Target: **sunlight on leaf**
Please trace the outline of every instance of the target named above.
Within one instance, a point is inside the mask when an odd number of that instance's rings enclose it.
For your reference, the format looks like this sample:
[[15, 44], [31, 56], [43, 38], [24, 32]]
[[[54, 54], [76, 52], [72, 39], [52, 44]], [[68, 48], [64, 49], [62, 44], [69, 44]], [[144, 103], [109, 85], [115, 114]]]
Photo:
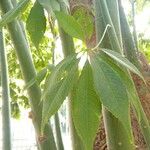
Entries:
[[84, 35], [81, 25], [77, 22], [73, 16], [68, 15], [63, 12], [61, 12], [55, 11], [55, 14], [57, 19], [60, 26], [61, 27], [62, 27], [65, 32], [71, 36], [82, 40], [85, 40], [84, 37], [85, 39]]
[[77, 6], [75, 7], [74, 7], [73, 11], [72, 9], [73, 16], [81, 26], [85, 36], [86, 40], [89, 40], [91, 37], [93, 33], [94, 29], [94, 17], [92, 13], [88, 8], [85, 7], [87, 6]]

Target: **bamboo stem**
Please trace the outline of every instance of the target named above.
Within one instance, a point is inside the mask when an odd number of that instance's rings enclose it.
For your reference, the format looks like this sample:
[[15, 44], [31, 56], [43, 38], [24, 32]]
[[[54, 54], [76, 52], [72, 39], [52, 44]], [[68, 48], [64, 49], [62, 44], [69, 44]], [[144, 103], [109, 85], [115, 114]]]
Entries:
[[[125, 16], [125, 14], [122, 7], [121, 2], [122, 1], [118, 0], [119, 4], [120, 18], [122, 31], [122, 35], [123, 39], [124, 47], [127, 57], [134, 65], [140, 69], [141, 69], [140, 64], [138, 60], [138, 56], [134, 41], [133, 42], [133, 38], [131, 34], [127, 20]], [[144, 137], [147, 144], [147, 147], [150, 148], [150, 125], [148, 121], [145, 113], [143, 109], [139, 99], [137, 99], [137, 102], [138, 108], [140, 111], [140, 116], [139, 115], [139, 111], [138, 113], [135, 109], [135, 113], [138, 119], [140, 117], [139, 123], [141, 129]], [[135, 84], [133, 83], [132, 83], [133, 85]], [[136, 88], [135, 91], [136, 93]], [[134, 108], [134, 103], [133, 106]]]
[[[71, 99], [72, 101], [72, 95], [70, 95], [69, 98], [67, 105], [68, 105], [68, 111], [69, 117], [68, 117], [70, 135], [71, 139], [72, 147], [73, 150], [83, 150], [80, 138], [79, 137], [77, 134], [77, 133], [74, 126], [72, 115], [72, 104]], [[62, 30], [64, 29], [59, 28], [60, 35], [62, 43], [62, 47], [64, 55], [64, 57], [66, 57], [74, 53], [75, 53], [74, 50], [74, 46], [72, 38], [67, 34]]]
[[10, 112], [10, 99], [9, 82], [8, 71], [7, 58], [5, 50], [5, 46], [4, 41], [3, 32], [1, 29], [0, 34], [0, 57], [1, 75], [2, 91], [2, 127], [3, 143], [3, 150], [10, 150], [12, 149], [11, 142], [11, 129]]
[[[148, 120], [144, 111], [140, 102], [140, 100], [138, 100], [139, 103], [138, 104], [140, 111], [141, 109], [140, 114], [140, 120], [138, 120], [138, 122], [140, 126], [142, 132], [146, 143], [147, 144], [147, 148], [150, 149], [150, 124]], [[135, 113], [138, 119], [138, 113], [135, 109]]]
[[[96, 33], [96, 43], [100, 42], [99, 41], [99, 39], [101, 39], [103, 34], [103, 30], [101, 29], [104, 29], [106, 27], [103, 17], [103, 10], [102, 12], [100, 1], [95, 0], [95, 4], [94, 4], [96, 9], [100, 11], [95, 11], [95, 16], [96, 20], [95, 18], [96, 25], [95, 23]], [[110, 41], [106, 39], [109, 39], [108, 34], [105, 34], [105, 35], [102, 41], [100, 46], [103, 47], [107, 48], [111, 47]]]
[[[117, 29], [119, 30], [120, 29], [119, 20], [118, 20], [119, 18], [115, 19], [117, 20], [114, 24], [113, 19], [112, 17], [115, 15], [112, 16], [112, 14], [111, 16], [109, 10], [113, 9], [111, 8], [112, 4], [110, 6], [106, 3], [109, 3], [109, 0], [108, 2], [105, 0], [98, 1], [100, 0], [98, 0], [97, 3], [98, 5], [99, 3], [99, 8], [100, 8], [103, 15], [102, 14], [104, 24], [106, 28], [107, 23], [108, 24], [111, 26], [110, 30], [108, 30], [107, 34], [108, 32], [109, 41], [111, 45], [111, 49], [118, 52], [122, 53], [122, 48], [120, 36], [121, 34], [120, 31], [114, 31]], [[114, 0], [110, 2], [115, 3], [114, 5], [116, 5], [116, 1], [117, 0]], [[117, 15], [115, 16], [118, 16], [118, 13], [115, 13], [118, 11], [113, 12]], [[95, 5], [97, 9], [98, 6]], [[98, 21], [99, 20], [95, 21], [98, 22]], [[119, 36], [117, 36], [118, 34]]]
[[[68, 111], [69, 117], [68, 117], [70, 135], [71, 139], [72, 150], [85, 150], [81, 147], [83, 147], [81, 143], [81, 141], [75, 129], [72, 116], [72, 104], [71, 99], [72, 101], [72, 95], [70, 95], [68, 101], [67, 106], [68, 104]], [[64, 57], [66, 57], [74, 53], [75, 53], [74, 48], [74, 46], [72, 38], [67, 34], [62, 30], [64, 29], [59, 28], [60, 35], [62, 43], [62, 50], [63, 48]]]
[[121, 30], [122, 34], [123, 48], [125, 54], [129, 60], [131, 62], [138, 68], [140, 69], [140, 64], [138, 60], [138, 56], [134, 41], [131, 33], [130, 30], [124, 10], [121, 4], [121, 0], [118, 0], [119, 8], [120, 18]]
[[58, 112], [57, 112], [54, 117], [55, 125], [56, 137], [57, 149], [60, 150], [64, 150], [64, 148], [61, 134], [60, 124]]
[[130, 142], [129, 137], [124, 127], [117, 118], [116, 118], [108, 111], [103, 107], [103, 115], [105, 127], [106, 133], [106, 138], [108, 149], [109, 150], [134, 150], [135, 148], [133, 141], [131, 141]]
[[120, 45], [122, 49], [122, 42], [121, 29], [119, 17], [119, 12], [118, 1], [114, 0], [105, 1], [107, 2], [107, 5], [109, 9], [108, 9], [110, 17], [111, 17], [112, 22], [114, 25], [114, 27], [116, 34], [117, 37]]
[[[69, 98], [67, 105], [68, 109], [68, 113], [69, 117], [68, 115], [69, 128], [71, 140], [72, 150], [84, 150], [83, 145], [78, 135], [73, 122], [72, 113], [72, 101], [71, 103], [72, 99], [73, 93], [70, 93]], [[62, 45], [62, 49], [63, 51], [64, 57], [66, 57], [75, 53], [73, 38], [70, 36], [59, 26], [59, 31]], [[61, 8], [61, 12], [62, 11], [66, 13], [68, 13], [67, 9], [64, 2], [60, 0], [58, 0]]]
[[136, 0], [131, 0], [132, 10], [132, 17], [133, 31], [133, 36], [134, 40], [137, 53], [138, 53], [138, 41], [136, 29], [135, 18], [135, 4]]
[[[62, 139], [61, 130], [60, 125], [59, 114], [59, 110], [54, 116], [55, 131], [56, 137], [56, 141], [57, 149], [60, 150], [64, 150], [64, 147]], [[56, 36], [57, 36], [54, 30], [54, 27], [50, 19], [50, 18], [49, 16], [49, 21], [51, 32], [53, 36], [53, 40], [54, 40], [52, 43], [52, 50], [51, 48], [52, 52], [52, 64], [55, 65], [55, 51], [56, 45], [55, 44], [56, 40]]]
[[[106, 28], [103, 27], [105, 26], [108, 24], [109, 24], [114, 28], [110, 28], [112, 29], [108, 31], [109, 40], [105, 38], [102, 46], [100, 47], [108, 48], [113, 50], [117, 50], [118, 52], [122, 53], [122, 40], [120, 26], [120, 22], [118, 13], [118, 2], [115, 0], [111, 1], [111, 4], [109, 0], [95, 0], [96, 21], [96, 25], [97, 41], [101, 40], [102, 35], [101, 29], [102, 31]], [[121, 122], [116, 118], [103, 106], [103, 115], [105, 130], [106, 134], [107, 144], [109, 150], [133, 150], [134, 148], [133, 141], [131, 141], [129, 140], [129, 136], [128, 134]], [[116, 10], [113, 15], [111, 14], [112, 8], [114, 9], [115, 6]], [[113, 18], [115, 15], [115, 20], [113, 20]], [[132, 137], [132, 133], [130, 136], [131, 137]], [[109, 44], [109, 45], [107, 44], [108, 42]], [[103, 25], [102, 23], [103, 21]]]
[[[36, 76], [36, 72], [32, 59], [29, 46], [28, 45], [27, 41], [19, 22], [15, 20], [9, 24], [8, 25], [8, 29], [11, 36], [11, 38], [15, 47], [16, 52], [20, 63], [20, 65], [25, 82], [26, 83], [27, 83]], [[52, 131], [51, 127], [47, 124], [46, 129], [45, 127], [44, 137], [41, 137], [40, 134], [42, 115], [42, 110], [41, 95], [41, 91], [37, 84], [34, 84], [33, 86], [28, 89], [28, 94], [30, 99], [31, 109], [32, 109], [31, 116], [36, 133], [38, 144], [41, 150], [56, 150], [56, 147]], [[5, 13], [13, 8], [13, 6], [10, 0], [1, 0], [0, 5], [3, 12], [4, 13]]]

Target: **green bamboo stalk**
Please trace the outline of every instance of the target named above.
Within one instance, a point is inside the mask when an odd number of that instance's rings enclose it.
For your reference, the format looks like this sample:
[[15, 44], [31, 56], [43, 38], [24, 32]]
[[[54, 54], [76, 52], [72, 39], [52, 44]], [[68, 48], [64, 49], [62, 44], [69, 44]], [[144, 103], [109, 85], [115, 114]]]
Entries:
[[136, 29], [135, 18], [135, 3], [136, 1], [135, 0], [131, 0], [132, 10], [132, 17], [133, 31], [133, 36], [136, 49], [136, 50], [138, 54], [138, 41]]
[[147, 148], [150, 149], [150, 125], [148, 121], [144, 111], [142, 111], [141, 118], [140, 122], [139, 122], [143, 135], [147, 145]]
[[[103, 32], [105, 28], [104, 25], [102, 24], [108, 25], [106, 24], [110, 24], [112, 28], [112, 29], [108, 31], [109, 41], [110, 44], [108, 46], [108, 39], [104, 38], [105, 41], [106, 39], [106, 42], [103, 41], [103, 45], [100, 45], [100, 47], [108, 48], [113, 50], [117, 50], [118, 52], [122, 53], [122, 43], [120, 25], [119, 17], [118, 12], [118, 4], [116, 0], [114, 0], [109, 3], [110, 1], [108, 0], [96, 0], [94, 1], [96, 16], [96, 25], [97, 41], [101, 41], [100, 40], [102, 36], [102, 30]], [[129, 140], [129, 136], [125, 130], [125, 129], [120, 121], [111, 114], [108, 110], [103, 107], [103, 115], [104, 123], [106, 134], [107, 145], [109, 150], [133, 150], [134, 148], [133, 142]], [[109, 13], [112, 13], [112, 9], [114, 10], [113, 15]], [[115, 21], [113, 21], [113, 17], [115, 17]], [[116, 8], [116, 12], [114, 8], [114, 6]]]
[[110, 17], [114, 19], [111, 19], [114, 26], [114, 27], [116, 34], [117, 37], [120, 45], [122, 49], [122, 42], [121, 31], [120, 33], [121, 30], [119, 16], [119, 12], [118, 1], [114, 0], [108, 0], [110, 1], [106, 1], [107, 5], [109, 9], [108, 9]]
[[[103, 10], [102, 12], [100, 1], [95, 1], [95, 6], [97, 10], [98, 10], [100, 11], [95, 11], [96, 24], [95, 29], [96, 27], [96, 43], [100, 43], [99, 42], [103, 34], [104, 30], [101, 29], [105, 29], [106, 25], [103, 18]], [[106, 39], [109, 39], [108, 34], [105, 34], [105, 35], [101, 43], [101, 47], [110, 48], [111, 46], [110, 41]]]
[[132, 62], [138, 69], [142, 68], [140, 66], [140, 64], [138, 60], [138, 55], [134, 41], [131, 33], [130, 30], [124, 10], [121, 4], [121, 2], [122, 1], [118, 0], [119, 6], [120, 19], [121, 29], [122, 34], [123, 48], [125, 54], [131, 63]]
[[[60, 150], [64, 150], [64, 145], [63, 144], [61, 132], [60, 125], [59, 114], [59, 110], [54, 116], [54, 123], [55, 127], [56, 141], [57, 149]], [[52, 43], [52, 49], [51, 47], [52, 53], [52, 64], [55, 65], [55, 52], [56, 44], [55, 46], [56, 38], [57, 35], [54, 29], [54, 25], [52, 23], [50, 19], [50, 18], [49, 16], [49, 21], [51, 32], [53, 36], [53, 40], [54, 40]]]
[[[119, 32], [120, 25], [118, 25], [119, 21], [119, 20], [117, 19], [115, 20], [118, 20], [118, 21], [114, 22], [113, 24], [113, 18], [110, 18], [113, 16], [111, 16], [109, 11], [113, 8], [111, 7], [112, 5], [116, 5], [116, 3], [117, 5], [116, 0], [115, 0], [111, 2], [115, 4], [111, 4], [109, 7], [109, 5], [106, 4], [110, 2], [109, 1], [107, 2], [106, 0], [102, 0], [100, 1], [98, 0], [97, 3], [98, 5], [99, 3], [99, 8], [101, 9], [102, 15], [104, 21], [103, 21], [105, 24], [105, 28], [108, 24], [112, 27], [108, 30], [107, 34], [108, 32], [109, 41], [111, 45], [111, 49], [116, 51], [122, 53], [121, 48], [122, 50], [120, 37], [121, 34]], [[114, 10], [114, 12], [116, 15], [117, 16], [118, 16], [118, 12], [117, 14]], [[118, 31], [117, 32], [115, 31], [116, 27]], [[98, 17], [97, 15], [96, 19]], [[118, 34], [119, 36], [117, 36]], [[98, 22], [98, 19], [97, 20]], [[104, 29], [103, 30], [104, 32]]]
[[[41, 137], [40, 128], [41, 130], [42, 111], [41, 92], [41, 91], [37, 84], [36, 83], [28, 89], [28, 93], [30, 100], [31, 108], [32, 110], [31, 115], [33, 123], [36, 133], [36, 135], [39, 147], [42, 150], [56, 150], [56, 146], [53, 135], [51, 127], [47, 124], [46, 128], [45, 126], [44, 136]], [[36, 74], [35, 67], [34, 67], [29, 47], [26, 39], [22, 29], [19, 22], [15, 20], [11, 23], [8, 24], [8, 29], [15, 47], [16, 52], [20, 63], [20, 65], [25, 82], [26, 83], [27, 83], [36, 76]], [[3, 13], [5, 13], [13, 8], [13, 6], [10, 0], [1, 0], [0, 5]]]
[[[140, 102], [140, 99], [136, 100], [138, 101], [138, 105], [140, 112], [137, 112], [134, 108], [135, 113], [137, 117], [137, 120], [139, 118], [138, 122], [140, 126], [142, 132], [146, 143], [147, 144], [147, 148], [150, 149], [150, 124], [144, 111]], [[140, 117], [139, 115], [140, 113]]]
[[57, 149], [60, 150], [64, 150], [64, 147], [61, 134], [60, 123], [59, 119], [58, 112], [57, 112], [54, 117], [55, 125], [56, 137]]
[[3, 135], [2, 133], [3, 141], [3, 150], [10, 150], [12, 149], [11, 140], [11, 129], [10, 112], [10, 97], [9, 84], [8, 67], [7, 58], [5, 50], [5, 46], [4, 41], [3, 32], [1, 29], [0, 34], [0, 58], [1, 74], [2, 91], [2, 131]]
[[108, 111], [103, 107], [103, 111], [104, 121], [106, 133], [107, 145], [109, 150], [131, 150], [135, 149], [134, 145], [135, 144], [131, 142], [133, 141], [129, 141], [129, 137], [124, 127], [117, 118], [116, 118]]
[[[68, 110], [69, 118], [68, 116], [69, 120], [68, 118], [69, 125], [69, 129], [71, 138], [72, 148], [74, 150], [84, 150], [82, 145], [81, 142], [81, 141], [75, 129], [72, 116], [72, 104], [71, 99], [72, 101], [72, 95], [70, 95], [69, 98], [67, 105], [68, 103]], [[74, 45], [73, 40], [69, 35], [65, 33], [61, 27], [59, 27], [59, 31], [62, 44], [63, 54], [64, 52], [64, 57], [66, 57], [70, 55], [75, 53], [74, 49]]]
[[[69, 97], [67, 98], [69, 99], [67, 105], [68, 103], [68, 113], [69, 117], [68, 115], [69, 128], [71, 140], [72, 150], [84, 150], [84, 147], [81, 141], [81, 140], [78, 135], [73, 122], [72, 113], [72, 104], [71, 100], [72, 102], [73, 93], [70, 93]], [[62, 45], [62, 49], [63, 51], [64, 57], [66, 57], [75, 53], [73, 38], [70, 36], [59, 26], [59, 31]], [[58, 0], [59, 4], [60, 4], [61, 10], [62, 11], [66, 13], [68, 13], [65, 3], [61, 0]]]
[[[136, 49], [134, 41], [131, 33], [129, 27], [124, 11], [120, 0], [118, 0], [119, 6], [120, 18], [122, 33], [123, 45], [124, 43], [124, 49], [126, 53], [127, 57], [134, 65], [140, 69], [141, 69], [140, 62], [139, 64], [138, 58], [137, 49]], [[135, 109], [135, 113], [138, 119], [139, 118], [140, 118], [139, 123], [140, 127], [144, 137], [147, 144], [147, 147], [150, 148], [150, 125], [147, 118], [145, 113], [140, 102], [140, 99], [137, 99], [137, 104], [140, 111], [141, 112], [137, 112]], [[133, 82], [132, 84], [134, 84]], [[139, 115], [140, 113], [140, 117]], [[135, 90], [136, 92], [136, 89]]]
[[[20, 19], [19, 17], [18, 21], [20, 24], [23, 31], [23, 32], [26, 33], [25, 28], [24, 23], [21, 21], [19, 21]], [[17, 6], [17, 0], [11, 0], [11, 2], [14, 8], [15, 7]], [[26, 38], [26, 34], [25, 35]]]

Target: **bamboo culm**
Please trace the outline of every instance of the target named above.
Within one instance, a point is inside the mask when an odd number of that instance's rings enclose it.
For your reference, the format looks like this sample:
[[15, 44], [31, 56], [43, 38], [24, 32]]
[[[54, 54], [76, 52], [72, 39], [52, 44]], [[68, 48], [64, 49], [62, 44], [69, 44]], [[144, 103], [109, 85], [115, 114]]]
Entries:
[[[26, 39], [25, 34], [23, 31], [22, 27], [19, 22], [15, 20], [15, 21], [12, 22], [8, 24], [8, 29], [16, 51], [19, 61], [22, 72], [25, 82], [26, 83], [27, 83], [36, 76], [36, 72], [32, 59], [29, 46]], [[41, 98], [41, 90], [36, 83], [33, 86], [28, 89], [28, 93], [30, 101], [31, 107], [31, 116], [36, 133], [36, 135], [38, 143], [40, 150], [56, 150], [56, 145], [54, 139], [53, 133], [51, 128], [49, 124], [46, 125], [44, 133], [44, 137], [41, 137], [41, 131], [40, 133], [41, 128], [42, 110], [42, 103], [40, 102]], [[10, 0], [1, 0], [0, 5], [1, 8], [3, 13], [5, 13], [13, 8], [13, 6]]]
[[[59, 110], [54, 116], [55, 133], [56, 139], [55, 137], [56, 141], [57, 149], [60, 150], [64, 150], [64, 147], [62, 138], [60, 125], [59, 114]], [[52, 64], [55, 65], [55, 50], [56, 46], [55, 44], [57, 36], [57, 34], [54, 29], [54, 27], [51, 21], [52, 21], [49, 15], [49, 21], [51, 32], [53, 36], [53, 40], [54, 40], [52, 43], [52, 49], [51, 47], [52, 55]]]
[[2, 28], [0, 31], [0, 60], [1, 76], [2, 92], [2, 129], [3, 145], [2, 143], [3, 150], [10, 150], [12, 149], [11, 138], [11, 122], [10, 117], [11, 119], [10, 114], [10, 99], [9, 82], [8, 69], [7, 56], [6, 56], [4, 40]]
[[[118, 52], [123, 53], [122, 50], [121, 28], [120, 26], [119, 13], [118, 2], [115, 0], [111, 1], [111, 6], [110, 4], [110, 0], [96, 0], [94, 1], [96, 17], [97, 18], [95, 23], [96, 25], [96, 29], [97, 41], [101, 41], [100, 40], [102, 36], [102, 30], [103, 32], [107, 24], [110, 24], [112, 28], [109, 30], [106, 36], [110, 37], [108, 38], [104, 38], [102, 45], [100, 45], [100, 47], [107, 48], [114, 50]], [[131, 141], [130, 141], [126, 131], [121, 122], [116, 118], [103, 106], [103, 111], [102, 111], [106, 135], [107, 146], [109, 150], [133, 150], [134, 148], [133, 142], [132, 144]], [[115, 7], [113, 14], [110, 12], [112, 8], [112, 5], [114, 9]], [[113, 19], [114, 15], [115, 17], [115, 22]]]
[[[84, 147], [82, 142], [78, 135], [73, 122], [72, 113], [72, 94], [71, 92], [68, 98], [68, 102], [67, 105], [68, 115], [69, 129], [70, 133], [71, 141], [72, 150], [84, 150]], [[70, 36], [59, 26], [59, 32], [61, 40], [63, 53], [64, 55], [64, 57], [66, 57], [75, 53], [73, 38]], [[58, 1], [60, 5], [61, 11], [66, 12], [64, 13], [68, 13], [66, 5], [62, 0], [58, 0]]]
[[122, 38], [123, 46], [123, 50], [125, 54], [131, 63], [132, 62], [140, 71], [141, 68], [140, 64], [138, 60], [138, 55], [137, 51], [132, 35], [130, 31], [129, 25], [127, 21], [127, 19], [125, 15], [125, 13], [120, 0], [118, 0], [119, 8], [120, 20], [121, 28]]

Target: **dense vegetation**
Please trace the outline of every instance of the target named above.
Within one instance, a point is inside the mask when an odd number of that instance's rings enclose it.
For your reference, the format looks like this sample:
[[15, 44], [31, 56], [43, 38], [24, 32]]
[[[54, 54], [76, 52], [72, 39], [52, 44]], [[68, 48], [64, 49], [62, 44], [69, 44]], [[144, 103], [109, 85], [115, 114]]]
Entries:
[[[32, 119], [35, 130], [38, 149], [43, 150], [63, 150], [64, 148], [62, 140], [59, 119], [60, 108], [66, 99], [68, 109], [63, 110], [65, 114], [69, 114], [68, 124], [73, 150], [89, 150], [96, 149], [96, 135], [103, 134], [99, 130], [106, 133], [105, 143], [108, 149], [117, 150], [133, 150], [137, 147], [141, 148], [150, 149], [150, 130], [149, 119], [147, 111], [142, 104], [147, 102], [141, 101], [140, 92], [141, 88], [149, 89], [149, 85], [147, 79], [149, 71], [145, 69], [145, 65], [149, 69], [148, 63], [141, 52], [143, 52], [148, 56], [149, 41], [144, 39], [142, 34], [138, 40], [139, 35], [137, 35], [134, 21], [135, 6], [135, 2], [131, 0], [132, 6], [132, 10], [131, 15], [126, 16], [122, 7], [120, 0], [68, 1], [66, 0], [37, 0], [33, 2], [29, 0], [14, 1], [8, 0], [1, 0], [0, 4], [1, 8], [1, 15], [0, 26], [1, 30], [0, 39], [2, 102], [3, 126], [3, 150], [11, 150], [10, 129], [10, 112], [9, 105], [11, 105], [11, 112], [12, 116], [19, 119], [20, 113], [20, 107], [31, 108], [29, 116]], [[138, 11], [141, 11], [149, 2], [145, 0], [136, 1]], [[54, 115], [56, 130], [54, 136], [49, 120]], [[137, 143], [137, 137], [136, 132], [137, 128], [143, 133], [139, 136], [144, 139], [144, 143]], [[133, 118], [138, 121], [138, 127], [134, 127]], [[130, 31], [130, 27], [133, 27], [133, 35]], [[137, 87], [140, 80], [141, 87]], [[100, 139], [99, 143], [103, 143]]]

